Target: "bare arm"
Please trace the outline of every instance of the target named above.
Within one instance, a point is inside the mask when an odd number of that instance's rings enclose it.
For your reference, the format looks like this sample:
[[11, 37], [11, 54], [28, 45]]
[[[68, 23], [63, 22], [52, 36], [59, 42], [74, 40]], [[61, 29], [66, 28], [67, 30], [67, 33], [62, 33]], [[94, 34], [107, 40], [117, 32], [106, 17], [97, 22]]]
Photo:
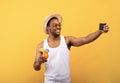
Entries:
[[84, 37], [79, 38], [71, 37], [67, 37], [69, 38], [69, 42], [71, 46], [80, 46], [91, 42], [95, 40], [103, 33], [109, 32], [108, 31], [109, 29], [107, 25], [105, 25], [103, 30], [99, 30], [88, 35]]
[[33, 66], [36, 71], [40, 70], [41, 68], [41, 64], [47, 61], [42, 57], [42, 53], [40, 52], [40, 48], [44, 47], [43, 46], [43, 43], [42, 43], [38, 45], [36, 49], [36, 56]]

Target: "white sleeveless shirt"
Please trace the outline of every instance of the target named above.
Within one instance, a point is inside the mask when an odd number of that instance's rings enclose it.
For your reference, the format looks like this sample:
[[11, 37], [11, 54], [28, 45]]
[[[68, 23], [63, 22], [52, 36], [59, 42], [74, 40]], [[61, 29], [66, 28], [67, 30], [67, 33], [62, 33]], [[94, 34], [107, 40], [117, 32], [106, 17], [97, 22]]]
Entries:
[[61, 36], [60, 39], [60, 45], [57, 47], [53, 48], [49, 47], [48, 42], [48, 40], [46, 39], [44, 40], [44, 44], [43, 48], [46, 49], [47, 49], [50, 51], [48, 52], [49, 56], [48, 60], [45, 64], [46, 68], [45, 73], [45, 80], [49, 80], [53, 81], [51, 80], [55, 81], [59, 81], [59, 83], [65, 83], [61, 81], [65, 80], [69, 80], [69, 82], [67, 83], [70, 83], [70, 61], [69, 63], [70, 58], [69, 58], [70, 56], [70, 52], [65, 41], [64, 36]]

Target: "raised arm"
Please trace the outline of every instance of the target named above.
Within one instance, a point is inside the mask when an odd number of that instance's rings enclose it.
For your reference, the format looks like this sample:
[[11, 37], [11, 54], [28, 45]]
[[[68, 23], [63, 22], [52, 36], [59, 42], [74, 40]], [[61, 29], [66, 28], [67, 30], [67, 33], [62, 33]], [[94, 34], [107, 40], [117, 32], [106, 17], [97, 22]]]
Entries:
[[73, 37], [68, 37], [69, 41], [69, 44], [72, 46], [80, 46], [91, 42], [95, 40], [103, 33], [104, 33], [108, 32], [109, 28], [108, 25], [104, 25], [104, 26], [103, 30], [99, 30], [88, 35], [84, 37], [79, 38]]

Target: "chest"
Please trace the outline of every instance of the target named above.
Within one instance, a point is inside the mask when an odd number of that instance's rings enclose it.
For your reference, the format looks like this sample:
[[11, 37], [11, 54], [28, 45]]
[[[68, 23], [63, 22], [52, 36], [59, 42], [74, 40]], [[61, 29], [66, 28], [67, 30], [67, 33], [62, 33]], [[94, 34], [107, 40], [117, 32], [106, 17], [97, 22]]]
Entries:
[[60, 41], [49, 41], [48, 43], [49, 47], [54, 48], [58, 47], [60, 45]]

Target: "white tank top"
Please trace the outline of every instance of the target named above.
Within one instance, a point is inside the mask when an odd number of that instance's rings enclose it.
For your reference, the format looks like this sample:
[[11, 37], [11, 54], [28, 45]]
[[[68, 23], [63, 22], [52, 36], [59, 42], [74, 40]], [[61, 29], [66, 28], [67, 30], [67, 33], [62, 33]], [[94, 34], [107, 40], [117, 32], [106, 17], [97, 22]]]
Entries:
[[46, 79], [55, 80], [67, 80], [65, 79], [70, 80], [70, 61], [69, 63], [70, 57], [69, 59], [70, 55], [70, 52], [65, 41], [64, 36], [59, 37], [61, 38], [60, 41], [60, 45], [58, 47], [54, 48], [49, 47], [47, 39], [44, 40], [44, 49], [48, 49], [50, 51], [48, 52], [49, 56], [48, 60], [45, 64], [46, 68], [45, 73], [45, 77]]

